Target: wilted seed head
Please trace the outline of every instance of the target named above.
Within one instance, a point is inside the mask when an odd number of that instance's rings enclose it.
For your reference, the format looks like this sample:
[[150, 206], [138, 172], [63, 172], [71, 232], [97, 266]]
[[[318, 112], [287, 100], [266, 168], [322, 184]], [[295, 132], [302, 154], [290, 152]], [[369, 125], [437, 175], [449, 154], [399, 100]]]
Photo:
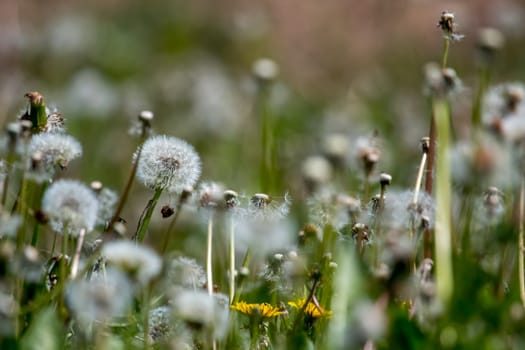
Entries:
[[276, 62], [268, 58], [260, 58], [254, 62], [252, 69], [254, 76], [262, 81], [270, 81], [275, 79], [278, 75], [279, 71], [279, 67]]
[[434, 265], [433, 260], [429, 258], [425, 258], [421, 263], [416, 272], [416, 277], [418, 278], [419, 282], [426, 282], [431, 281], [432, 277], [432, 273], [433, 265]]
[[421, 138], [420, 142], [422, 153], [426, 154], [429, 152], [430, 144], [430, 137], [426, 136], [426, 137]]
[[365, 174], [368, 178], [375, 169], [375, 166], [380, 159], [381, 155], [381, 152], [377, 146], [376, 135], [371, 136], [373, 137], [359, 137], [356, 141], [356, 146], [358, 158], [359, 158], [363, 167]]
[[108, 267], [103, 273], [97, 273], [89, 280], [77, 279], [68, 283], [66, 287], [66, 303], [76, 320], [84, 326], [96, 321], [101, 322], [107, 322], [116, 317], [120, 317], [125, 316], [130, 307], [132, 299], [132, 286], [128, 279], [119, 271]]
[[82, 148], [79, 142], [71, 136], [63, 134], [53, 133], [41, 133], [32, 136], [29, 146], [29, 154], [33, 155], [37, 152], [41, 154], [43, 166], [49, 177], [52, 177], [57, 169], [66, 169], [70, 161], [79, 157], [82, 155]]
[[115, 266], [126, 273], [134, 281], [142, 286], [146, 286], [155, 278], [160, 274], [162, 267], [162, 261], [155, 251], [145, 246], [138, 245], [130, 241], [119, 240], [106, 243], [102, 248], [102, 255], [110, 265]]
[[165, 204], [161, 209], [161, 214], [163, 218], [167, 218], [171, 216], [175, 213], [175, 209], [170, 206], [171, 205]]
[[465, 37], [457, 32], [457, 25], [455, 21], [455, 17], [453, 13], [447, 11], [443, 11], [441, 15], [440, 19], [437, 25], [437, 27], [441, 28], [446, 38], [448, 38], [454, 41], [458, 41]]
[[392, 180], [392, 176], [389, 174], [385, 173], [381, 173], [380, 175], [380, 179], [379, 179], [381, 187], [382, 186], [386, 186], [390, 185]]
[[223, 194], [224, 200], [228, 209], [231, 209], [237, 207], [239, 204], [238, 193], [232, 190], [225, 190]]
[[481, 217], [486, 219], [482, 221], [486, 221], [493, 222], [500, 218], [504, 213], [505, 208], [504, 205], [504, 193], [496, 187], [490, 186], [485, 192], [483, 198], [483, 206], [484, 210], [483, 213], [479, 213]]
[[51, 226], [55, 232], [63, 234], [65, 233], [77, 236], [82, 228], [89, 232], [93, 229], [96, 222], [99, 204], [93, 192], [86, 185], [74, 180], [58, 180], [49, 187], [44, 194], [42, 204], [42, 208], [49, 218]]
[[462, 83], [453, 68], [443, 68], [438, 64], [434, 62], [430, 62], [424, 66], [425, 80], [425, 92], [430, 95], [438, 97], [449, 97], [462, 90]]
[[180, 286], [184, 288], [196, 290], [203, 289], [206, 284], [206, 274], [202, 266], [198, 264], [196, 260], [191, 258], [181, 256], [171, 260], [167, 264], [167, 281], [170, 286]]
[[283, 203], [279, 203], [273, 200], [269, 195], [262, 193], [255, 193], [251, 198], [249, 203], [248, 208], [245, 214], [248, 216], [248, 219], [265, 220], [278, 220], [283, 218], [288, 215], [291, 201], [289, 195], [285, 194]]
[[272, 200], [270, 196], [266, 194], [260, 193], [255, 193], [250, 200], [250, 206], [252, 206], [255, 208], [259, 209], [263, 209], [267, 207], [271, 202]]
[[307, 187], [308, 187], [309, 191], [314, 191], [319, 186], [327, 183], [331, 180], [332, 176], [332, 166], [328, 160], [324, 157], [320, 156], [311, 156], [304, 160], [301, 169], [303, 178]]
[[195, 185], [201, 174], [201, 161], [199, 156], [191, 145], [184, 141], [175, 137], [161, 135], [150, 137], [143, 145], [139, 160], [137, 171], [137, 177], [145, 186], [155, 190], [163, 189], [171, 193], [181, 192], [186, 187]]

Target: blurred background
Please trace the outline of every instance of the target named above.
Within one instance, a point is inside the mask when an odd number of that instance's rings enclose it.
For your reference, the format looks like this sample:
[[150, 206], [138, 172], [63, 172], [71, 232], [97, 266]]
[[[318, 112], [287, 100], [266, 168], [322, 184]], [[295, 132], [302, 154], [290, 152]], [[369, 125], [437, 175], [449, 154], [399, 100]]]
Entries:
[[[402, 187], [414, 183], [418, 161], [420, 138], [428, 133], [429, 115], [427, 102], [422, 92], [424, 62], [440, 60], [443, 43], [441, 31], [436, 25], [443, 10], [454, 11], [459, 30], [466, 38], [450, 47], [449, 65], [455, 68], [464, 83], [463, 93], [454, 104], [454, 120], [460, 137], [470, 116], [470, 106], [476, 84], [476, 45], [478, 29], [489, 26], [499, 29], [505, 36], [505, 46], [497, 58], [493, 81], [522, 80], [525, 72], [525, 7], [520, 1], [436, 1], [414, 0], [380, 1], [333, 0], [321, 2], [314, 0], [243, 0], [141, 1], [137, 0], [51, 1], [1, 0], [0, 5], [0, 124], [12, 121], [26, 105], [24, 93], [37, 90], [44, 95], [49, 106], [58, 108], [65, 118], [68, 132], [80, 140], [84, 148], [84, 158], [72, 163], [65, 176], [79, 178], [86, 182], [97, 180], [120, 192], [131, 166], [131, 156], [139, 142], [127, 132], [141, 110], [147, 109], [155, 113], [154, 129], [157, 134], [169, 134], [185, 139], [194, 145], [203, 158], [203, 179], [219, 181], [240, 192], [252, 193], [258, 191], [259, 124], [254, 108], [256, 86], [252, 73], [252, 64], [261, 57], [271, 58], [280, 66], [279, 75], [267, 96], [276, 127], [277, 163], [279, 171], [278, 195], [298, 188], [301, 163], [308, 155], [320, 153], [324, 136], [335, 132], [344, 134], [351, 140], [377, 132], [380, 137], [383, 157], [378, 169], [392, 173], [395, 185]], [[140, 213], [145, 201], [141, 199], [127, 209], [127, 214]], [[133, 195], [148, 198], [151, 192], [137, 184]]]

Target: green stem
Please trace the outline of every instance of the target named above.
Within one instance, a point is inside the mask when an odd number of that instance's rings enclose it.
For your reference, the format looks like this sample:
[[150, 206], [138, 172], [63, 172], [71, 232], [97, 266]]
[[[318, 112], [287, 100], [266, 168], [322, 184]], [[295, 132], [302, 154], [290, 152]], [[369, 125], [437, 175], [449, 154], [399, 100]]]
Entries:
[[[243, 289], [246, 276], [240, 276], [237, 291], [236, 291], [233, 304], [239, 302]], [[251, 251], [249, 247], [246, 252], [245, 256], [243, 260], [242, 268], [248, 268], [250, 264], [251, 260]]]
[[448, 55], [450, 43], [450, 38], [447, 36], [445, 36], [444, 47], [442, 59], [442, 68], [446, 68], [447, 64]]
[[234, 220], [233, 215], [230, 214], [230, 221], [229, 225], [230, 233], [229, 237], [230, 241], [229, 247], [230, 253], [230, 266], [229, 287], [229, 299], [231, 304], [233, 303], [235, 292], [235, 233]]
[[138, 224], [137, 230], [133, 238], [136, 242], [141, 243], [143, 242], [147, 230], [152, 216], [152, 214], [155, 208], [159, 198], [162, 193], [163, 189], [162, 188], [156, 190], [154, 195], [151, 200], [149, 200], [142, 214]]
[[472, 115], [472, 127], [473, 135], [476, 135], [476, 132], [480, 129], [481, 124], [482, 101], [486, 89], [490, 80], [490, 71], [487, 65], [479, 68], [479, 80], [475, 97], [473, 104]]
[[213, 212], [210, 212], [209, 214], [207, 232], [207, 241], [206, 260], [207, 282], [207, 289], [210, 296], [213, 294], [213, 280], [212, 259], [212, 255], [213, 233]]
[[518, 264], [519, 282], [520, 298], [523, 305], [525, 308], [525, 271], [524, 252], [525, 248], [524, 241], [524, 220], [525, 214], [525, 178], [522, 178], [521, 183], [520, 195], [519, 204], [519, 216], [518, 239]]
[[124, 207], [134, 181], [136, 174], [142, 151], [142, 145], [145, 139], [145, 134], [143, 133], [137, 153], [137, 155], [132, 167], [131, 171], [127, 180], [125, 188], [120, 197], [116, 210], [107, 226], [106, 230], [109, 231], [113, 225], [119, 220], [121, 213]]
[[259, 116], [261, 128], [261, 152], [260, 175], [260, 189], [265, 193], [271, 192], [273, 185], [272, 179], [273, 171], [274, 148], [273, 141], [273, 128], [272, 117], [267, 104], [267, 93], [268, 87], [262, 84], [259, 88], [256, 104], [256, 112]]
[[163, 255], [166, 252], [169, 245], [170, 238], [172, 234], [173, 229], [175, 225], [178, 220], [182, 207], [183, 202], [180, 198], [179, 201], [175, 210], [174, 217], [173, 217], [165, 234], [164, 241], [161, 251]]
[[438, 296], [445, 304], [450, 299], [453, 289], [452, 255], [451, 244], [451, 185], [449, 155], [450, 132], [449, 115], [446, 101], [435, 97], [433, 106], [436, 122], [438, 149], [436, 168], [436, 212], [435, 235], [435, 252], [437, 288]]
[[149, 308], [150, 310], [149, 303], [149, 286], [145, 288], [145, 289], [143, 297], [143, 318], [144, 340], [144, 350], [148, 350], [150, 348], [149, 335]]

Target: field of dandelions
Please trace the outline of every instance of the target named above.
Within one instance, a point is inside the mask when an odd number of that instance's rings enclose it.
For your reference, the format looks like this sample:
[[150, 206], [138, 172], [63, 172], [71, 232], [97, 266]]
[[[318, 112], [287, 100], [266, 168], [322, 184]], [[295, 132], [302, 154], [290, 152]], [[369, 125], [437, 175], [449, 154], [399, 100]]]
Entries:
[[[128, 124], [117, 124], [102, 138], [96, 133], [113, 121], [86, 119], [67, 124], [76, 117], [62, 114], [60, 104], [79, 114], [111, 111], [111, 91], [94, 71], [84, 71], [82, 83], [51, 102], [45, 90], [11, 91], [22, 110], [5, 121], [0, 139], [0, 349], [262, 349], [525, 349], [525, 278], [524, 255], [525, 185], [525, 85], [515, 80], [499, 82], [494, 66], [505, 39], [496, 28], [481, 29], [474, 49], [477, 76], [469, 77], [470, 87], [454, 69], [454, 51], [464, 43], [460, 17], [445, 10], [430, 24], [444, 50], [435, 53], [435, 61], [422, 66], [420, 102], [406, 99], [403, 104], [419, 103], [427, 113], [402, 125], [366, 124], [352, 121], [352, 115], [362, 111], [358, 95], [325, 107], [290, 96], [276, 60], [260, 57], [244, 73], [243, 94], [232, 94], [231, 81], [210, 61], [189, 79], [182, 71], [171, 72], [174, 83], [154, 93], [167, 97], [192, 96], [199, 101], [189, 114], [183, 100], [171, 113], [187, 113], [187, 120], [158, 119], [155, 105], [147, 105], [128, 88], [126, 108], [136, 117]], [[303, 117], [320, 114], [333, 123], [300, 124]], [[390, 114], [384, 103], [371, 99], [379, 113]], [[389, 140], [389, 129], [400, 128], [401, 139]], [[467, 131], [455, 117], [458, 111], [466, 115]], [[95, 167], [104, 178], [92, 178]], [[470, 99], [470, 110], [464, 112], [465, 99]], [[191, 92], [182, 88], [191, 79]], [[410, 145], [411, 153], [404, 152], [402, 144]], [[102, 154], [98, 145], [109, 145]]]

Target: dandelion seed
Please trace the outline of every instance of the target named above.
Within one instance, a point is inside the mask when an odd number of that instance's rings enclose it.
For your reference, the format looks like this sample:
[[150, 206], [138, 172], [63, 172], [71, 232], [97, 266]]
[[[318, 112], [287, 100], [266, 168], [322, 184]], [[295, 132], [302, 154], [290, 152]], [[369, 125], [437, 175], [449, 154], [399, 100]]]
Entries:
[[96, 222], [98, 209], [98, 202], [93, 192], [86, 185], [74, 180], [58, 180], [49, 187], [44, 194], [42, 204], [42, 208], [49, 218], [51, 226], [56, 233], [63, 233], [66, 229], [66, 233], [75, 236], [79, 235], [81, 228], [89, 232], [93, 229]]
[[29, 154], [32, 155], [38, 153], [41, 157], [42, 166], [50, 179], [55, 173], [57, 169], [65, 169], [71, 161], [81, 156], [82, 154], [82, 148], [79, 142], [71, 136], [63, 134], [53, 133], [40, 133], [42, 134], [37, 134], [32, 137], [29, 146]]
[[145, 186], [155, 190], [165, 190], [171, 193], [177, 193], [182, 191], [185, 187], [194, 186], [200, 177], [201, 171], [201, 162], [199, 156], [191, 145], [184, 141], [175, 137], [167, 136], [153, 136], [146, 141], [142, 147], [142, 152], [139, 161], [137, 171], [137, 177]]
[[286, 311], [282, 310], [267, 303], [248, 303], [241, 301], [236, 303], [231, 306], [232, 309], [242, 313], [243, 314], [251, 316], [258, 316], [264, 318], [268, 318], [275, 317], [281, 315], [286, 314]]
[[119, 268], [128, 274], [132, 280], [143, 286], [147, 286], [150, 282], [160, 274], [162, 267], [162, 259], [150, 248], [136, 244], [130, 241], [119, 240], [106, 243], [102, 248], [102, 255], [110, 264]]

